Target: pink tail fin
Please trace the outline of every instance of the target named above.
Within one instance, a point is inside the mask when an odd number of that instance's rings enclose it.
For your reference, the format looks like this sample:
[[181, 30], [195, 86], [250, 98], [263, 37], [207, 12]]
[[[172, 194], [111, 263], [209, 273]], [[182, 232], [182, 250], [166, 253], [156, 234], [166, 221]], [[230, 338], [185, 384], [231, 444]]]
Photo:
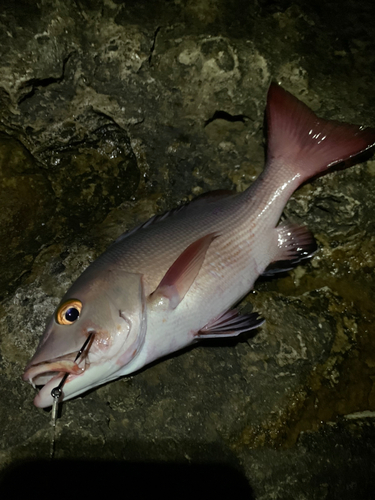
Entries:
[[307, 179], [320, 173], [335, 164], [348, 159], [372, 147], [375, 143], [375, 129], [367, 128], [318, 118], [311, 109], [277, 84], [272, 82], [268, 92], [267, 110], [268, 132], [268, 162], [275, 160], [292, 168], [299, 174], [301, 183]]

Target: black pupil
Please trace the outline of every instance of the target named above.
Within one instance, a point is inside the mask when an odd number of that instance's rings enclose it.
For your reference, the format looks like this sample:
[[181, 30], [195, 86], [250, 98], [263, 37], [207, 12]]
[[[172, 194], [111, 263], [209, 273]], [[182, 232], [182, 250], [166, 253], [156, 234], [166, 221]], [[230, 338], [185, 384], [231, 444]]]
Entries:
[[74, 307], [72, 307], [66, 310], [65, 316], [66, 320], [70, 322], [73, 322], [77, 320], [79, 316], [79, 311]]

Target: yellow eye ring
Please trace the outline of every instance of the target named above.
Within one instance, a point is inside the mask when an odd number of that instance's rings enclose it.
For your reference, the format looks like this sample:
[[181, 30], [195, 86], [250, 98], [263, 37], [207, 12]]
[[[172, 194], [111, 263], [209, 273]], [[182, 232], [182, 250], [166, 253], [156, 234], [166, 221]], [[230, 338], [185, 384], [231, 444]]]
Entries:
[[77, 299], [70, 299], [59, 306], [56, 312], [56, 321], [61, 325], [70, 325], [74, 323], [74, 322], [78, 320], [82, 310], [82, 303]]

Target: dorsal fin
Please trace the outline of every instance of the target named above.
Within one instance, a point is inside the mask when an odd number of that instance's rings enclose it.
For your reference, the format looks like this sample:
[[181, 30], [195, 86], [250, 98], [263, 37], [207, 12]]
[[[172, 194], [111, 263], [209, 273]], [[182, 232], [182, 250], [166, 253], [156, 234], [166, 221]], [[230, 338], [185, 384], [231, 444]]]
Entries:
[[156, 223], [160, 222], [181, 212], [190, 208], [195, 208], [200, 205], [202, 208], [206, 205], [228, 197], [237, 193], [234, 191], [220, 189], [222, 190], [216, 190], [201, 194], [189, 202], [178, 207], [172, 209], [162, 214], [158, 214], [154, 215], [144, 223], [140, 224], [133, 228], [125, 232], [118, 237], [114, 242], [114, 244], [119, 242], [135, 233], [139, 230], [144, 229]]
[[155, 214], [149, 219], [145, 222], [140, 224], [129, 230], [120, 235], [113, 243], [117, 243], [130, 236], [137, 232], [137, 231], [148, 227], [169, 217], [174, 215], [184, 209], [187, 205], [183, 205], [175, 208], [168, 211], [163, 214]]

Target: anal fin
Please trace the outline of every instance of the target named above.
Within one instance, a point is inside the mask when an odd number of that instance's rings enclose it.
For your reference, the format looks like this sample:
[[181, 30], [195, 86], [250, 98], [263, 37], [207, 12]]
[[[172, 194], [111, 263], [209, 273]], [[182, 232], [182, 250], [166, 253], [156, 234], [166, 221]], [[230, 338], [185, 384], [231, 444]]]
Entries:
[[258, 327], [262, 325], [265, 320], [259, 316], [256, 312], [248, 314], [241, 314], [235, 309], [224, 313], [214, 320], [209, 323], [196, 334], [195, 338], [198, 339], [233, 337]]
[[266, 269], [261, 276], [269, 277], [279, 273], [288, 271], [303, 261], [310, 258], [317, 251], [318, 247], [314, 237], [310, 231], [305, 226], [301, 226], [288, 222], [286, 222], [281, 224], [275, 229], [277, 237], [277, 252], [274, 260]]

